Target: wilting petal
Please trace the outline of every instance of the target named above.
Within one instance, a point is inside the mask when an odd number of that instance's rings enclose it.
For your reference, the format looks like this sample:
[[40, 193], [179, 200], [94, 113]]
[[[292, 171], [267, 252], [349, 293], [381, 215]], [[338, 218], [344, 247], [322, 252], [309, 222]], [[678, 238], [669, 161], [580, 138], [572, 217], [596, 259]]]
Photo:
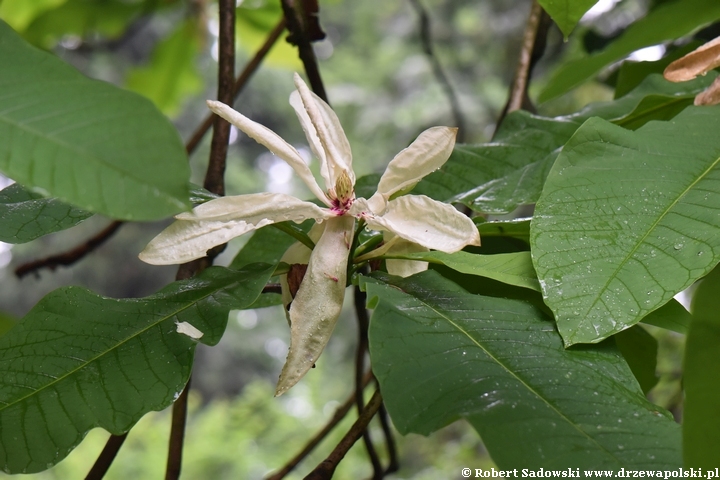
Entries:
[[300, 223], [310, 218], [321, 220], [334, 216], [329, 210], [319, 207], [313, 203], [301, 200], [290, 195], [278, 193], [259, 193], [245, 195], [221, 197], [207, 202], [196, 207], [190, 212], [178, 214], [175, 218], [182, 220], [213, 220], [217, 221], [242, 220], [251, 223], [256, 223], [265, 218], [271, 218], [273, 223], [291, 220]]
[[703, 75], [712, 70], [720, 66], [720, 36], [701, 46], [695, 50], [674, 61], [667, 66], [663, 73], [665, 79], [674, 82], [678, 82], [687, 81], [695, 78], [699, 75]]
[[182, 263], [205, 256], [208, 250], [243, 234], [266, 225], [278, 222], [291, 220], [299, 223], [309, 218], [323, 219], [334, 217], [330, 212], [315, 205], [284, 194], [261, 193], [241, 196], [222, 197], [208, 202], [195, 208], [193, 212], [178, 214], [177, 220], [152, 240], [140, 254], [140, 259], [147, 263], [161, 265]]
[[[291, 245], [283, 255], [280, 261], [291, 265], [295, 264], [308, 265], [312, 250], [302, 243], [298, 241]], [[287, 279], [287, 274], [280, 276], [281, 291], [283, 306], [285, 307], [288, 321], [290, 323], [288, 307], [293, 299], [290, 290]], [[315, 244], [319, 241], [327, 223], [315, 223], [308, 233], [308, 235]]]
[[242, 221], [199, 221], [177, 220], [164, 230], [149, 243], [139, 255], [140, 260], [155, 265], [168, 265], [184, 263], [196, 259], [204, 257], [209, 249], [226, 242], [245, 233], [273, 222], [269, 220], [262, 221], [255, 225]]
[[288, 356], [280, 376], [275, 395], [281, 395], [298, 382], [314, 364], [322, 352], [330, 337], [341, 311], [346, 285], [346, 273], [349, 249], [353, 234], [354, 218], [349, 216], [341, 216], [327, 220], [324, 232], [312, 253], [306, 274], [290, 308], [291, 330], [291, 341]]
[[[299, 109], [294, 105], [291, 97], [291, 103], [295, 109], [306, 133], [312, 131], [310, 125], [312, 126], [319, 141], [325, 151], [325, 164], [321, 164], [321, 173], [327, 184], [328, 189], [334, 188], [337, 180], [343, 171], [350, 177], [354, 186], [355, 177], [352, 167], [352, 155], [348, 140], [336, 115], [330, 106], [319, 97], [310, 91], [299, 75], [295, 73], [294, 80], [304, 109]], [[315, 143], [308, 134], [310, 144]]]
[[229, 122], [289, 164], [317, 198], [327, 205], [332, 206], [325, 193], [317, 183], [309, 168], [297, 150], [289, 144], [273, 131], [262, 125], [253, 121], [221, 102], [207, 100], [208, 107], [215, 113]]
[[720, 77], [716, 77], [712, 84], [703, 91], [696, 95], [694, 102], [695, 105], [717, 105], [720, 101]]
[[381, 213], [387, 200], [395, 193], [405, 188], [413, 186], [425, 176], [441, 167], [447, 160], [453, 149], [458, 128], [442, 127], [434, 127], [423, 131], [410, 146], [400, 152], [391, 160], [382, 176], [378, 185], [377, 193], [369, 199], [370, 206], [375, 213]]
[[[409, 260], [386, 259], [386, 268], [388, 273], [403, 277], [407, 277], [427, 270], [428, 266], [428, 262]], [[427, 252], [427, 248], [404, 239], [400, 239], [393, 243], [387, 254], [391, 256], [395, 254], [400, 254], [422, 252]], [[386, 241], [390, 241], [395, 235], [389, 232], [384, 232], [384, 237]]]
[[467, 245], [480, 245], [479, 233], [473, 221], [448, 204], [438, 202], [422, 195], [404, 195], [388, 202], [386, 212], [382, 215], [373, 215], [366, 217], [368, 227], [372, 229], [392, 232], [405, 239], [428, 248], [449, 253], [457, 252]]

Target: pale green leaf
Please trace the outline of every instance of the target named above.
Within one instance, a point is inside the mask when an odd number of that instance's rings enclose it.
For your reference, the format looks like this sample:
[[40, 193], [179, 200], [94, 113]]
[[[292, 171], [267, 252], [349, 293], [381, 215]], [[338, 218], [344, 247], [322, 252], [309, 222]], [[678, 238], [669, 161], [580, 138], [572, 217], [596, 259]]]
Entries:
[[720, 259], [720, 138], [717, 134], [720, 111], [719, 107], [689, 107], [670, 122], [651, 122], [634, 132], [626, 130], [599, 119], [589, 119], [565, 146], [548, 177], [531, 224], [531, 242], [534, 262], [547, 304], [555, 314], [559, 330], [567, 345], [599, 341], [636, 323], [708, 272]]
[[693, 317], [689, 330], [685, 350], [683, 383], [685, 391], [683, 421], [683, 454], [685, 466], [714, 470], [718, 465], [718, 445], [720, 445], [720, 416], [718, 416], [718, 405], [720, 405], [720, 381], [717, 373], [720, 369], [720, 287], [720, 268], [716, 268], [701, 282], [694, 294], [691, 308]]
[[0, 339], [0, 432], [0, 469], [10, 473], [29, 473], [44, 470], [63, 459], [83, 438], [91, 428], [101, 427], [114, 434], [126, 433], [147, 411], [163, 409], [172, 403], [184, 388], [191, 370], [196, 341], [178, 330], [178, 324], [186, 322], [204, 334], [198, 341], [211, 345], [217, 344], [224, 331], [229, 310], [250, 305], [258, 296], [273, 270], [263, 263], [238, 271], [213, 267], [194, 279], [171, 284], [160, 292], [147, 298], [118, 300], [101, 297], [80, 287], [67, 287], [56, 290], [45, 297], [13, 328]]
[[566, 39], [573, 30], [578, 22], [582, 17], [598, 0], [539, 0], [540, 4], [555, 22], [562, 32]]
[[10, 25], [15, 31], [22, 31], [38, 16], [44, 12], [51, 9], [56, 8], [68, 0], [35, 0], [31, 1], [23, 0], [0, 0], [0, 18]]
[[407, 260], [415, 260], [444, 265], [459, 272], [488, 278], [508, 284], [540, 291], [540, 286], [532, 264], [530, 252], [523, 252], [489, 255], [480, 255], [462, 251], [450, 254], [436, 251], [423, 252], [400, 254], [392, 254], [384, 255], [384, 258]]
[[64, 204], [56, 199], [43, 197], [24, 188], [18, 184], [14, 184], [0, 191], [0, 241], [8, 243], [25, 243], [47, 234], [72, 227], [90, 217], [92, 213]]
[[28, 45], [4, 23], [0, 21], [0, 64], [4, 67], [0, 79], [0, 171], [18, 182], [47, 196], [52, 196], [87, 210], [126, 220], [142, 220], [159, 219], [189, 208], [187, 184], [189, 173], [185, 151], [175, 128], [146, 99], [103, 82], [88, 79], [57, 58]]
[[563, 94], [593, 77], [605, 67], [624, 58], [631, 53], [639, 49], [683, 37], [720, 18], [720, 3], [715, 0], [675, 0], [661, 5], [627, 28], [622, 35], [601, 52], [566, 63], [559, 68], [539, 96], [539, 101], [544, 102]]
[[458, 419], [466, 419], [478, 432], [499, 469], [523, 468], [672, 469], [680, 466], [680, 429], [669, 414], [647, 401], [629, 368], [612, 343], [567, 349], [547, 316], [527, 302], [471, 294], [434, 272], [429, 271], [404, 279], [377, 274], [363, 282], [374, 310], [370, 325], [369, 338], [373, 370], [380, 383], [384, 400], [394, 424], [403, 435], [412, 432], [426, 435]]

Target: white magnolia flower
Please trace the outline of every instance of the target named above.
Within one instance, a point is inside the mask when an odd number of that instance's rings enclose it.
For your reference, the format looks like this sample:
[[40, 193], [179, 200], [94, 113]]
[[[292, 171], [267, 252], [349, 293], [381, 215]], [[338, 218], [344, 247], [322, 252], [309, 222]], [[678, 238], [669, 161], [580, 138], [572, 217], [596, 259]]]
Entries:
[[276, 395], [280, 395], [299, 381], [320, 356], [340, 314], [346, 287], [347, 266], [356, 218], [365, 220], [368, 228], [391, 233], [403, 240], [427, 248], [450, 253], [458, 251], [467, 245], [480, 245], [479, 233], [474, 223], [451, 206], [420, 195], [406, 195], [391, 199], [393, 195], [412, 186], [445, 163], [454, 147], [456, 128], [434, 127], [423, 132], [410, 146], [399, 153], [389, 164], [379, 183], [377, 192], [368, 200], [354, 196], [355, 177], [349, 143], [335, 113], [324, 101], [311, 92], [296, 73], [295, 82], [297, 90], [290, 95], [290, 102], [298, 117], [312, 149], [319, 162], [325, 189], [321, 188], [298, 151], [272, 131], [219, 102], [207, 101], [209, 108], [288, 163], [326, 208], [285, 194], [264, 193], [218, 198], [198, 206], [192, 212], [176, 215], [177, 220], [150, 242], [140, 256], [143, 261], [158, 265], [182, 263], [205, 256], [208, 250], [242, 234], [273, 223], [291, 220], [298, 223], [311, 218], [319, 223], [312, 235], [318, 239], [308, 261], [308, 267], [290, 307], [291, 339], [290, 350], [278, 384]]

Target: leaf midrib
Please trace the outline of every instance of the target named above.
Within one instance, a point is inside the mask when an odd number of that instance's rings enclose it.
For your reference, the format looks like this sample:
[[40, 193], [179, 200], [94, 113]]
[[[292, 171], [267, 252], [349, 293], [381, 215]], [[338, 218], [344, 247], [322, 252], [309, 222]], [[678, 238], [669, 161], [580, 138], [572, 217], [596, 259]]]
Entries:
[[521, 378], [509, 367], [489, 351], [461, 326], [455, 322], [447, 315], [426, 302], [412, 295], [412, 297], [418, 300], [446, 321], [469, 339], [489, 357], [493, 361], [502, 368], [522, 385], [551, 409], [557, 416], [563, 420], [583, 436], [589, 440], [600, 449], [605, 452], [620, 465], [622, 465], [612, 452], [599, 443], [596, 439], [580, 428], [538, 392], [534, 388]]
[[618, 265], [613, 274], [609, 276], [604, 286], [598, 292], [594, 301], [586, 311], [586, 316], [593, 310], [602, 296], [608, 289], [610, 284], [617, 276], [624, 266], [635, 254], [640, 247], [644, 242], [657, 227], [660, 223], [685, 195], [711, 172], [720, 162], [719, 156], [711, 165], [678, 195], [673, 201], [658, 217], [639, 240], [632, 249]]
[[150, 187], [150, 191], [158, 194], [161, 198], [170, 199], [174, 203], [178, 200], [166, 193], [153, 184], [145, 181], [141, 178], [136, 176], [131, 172], [124, 170], [94, 153], [88, 150], [78, 148], [59, 139], [58, 137], [45, 135], [40, 131], [29, 127], [25, 124], [13, 121], [5, 116], [0, 116], [0, 121], [10, 126], [26, 132], [35, 138], [40, 139], [49, 143], [53, 143], [60, 147], [62, 150], [77, 154], [78, 157], [90, 159], [91, 163], [114, 171], [120, 176], [133, 181], [139, 185]]
[[[0, 408], [0, 412], [17, 404], [21, 403], [27, 399], [36, 395], [58, 383], [66, 380], [73, 375], [93, 363], [97, 361], [102, 357], [116, 350], [126, 343], [136, 338], [152, 328], [184, 311], [217, 292], [228, 287], [230, 283], [219, 287], [198, 298], [184, 306], [163, 317], [159, 320], [148, 325], [140, 330], [135, 331], [135, 333], [118, 342], [111, 348], [93, 357], [61, 376], [26, 395], [6, 404]], [[177, 294], [186, 292], [174, 292]]]

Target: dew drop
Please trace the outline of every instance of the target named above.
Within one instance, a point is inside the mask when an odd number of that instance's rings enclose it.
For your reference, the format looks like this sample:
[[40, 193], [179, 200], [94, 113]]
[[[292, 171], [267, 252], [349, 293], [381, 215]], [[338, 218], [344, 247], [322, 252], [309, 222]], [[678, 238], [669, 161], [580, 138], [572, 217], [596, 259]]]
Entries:
[[680, 243], [678, 243], [674, 245], [674, 249], [677, 250], [679, 250], [683, 248], [684, 246], [684, 244]]

